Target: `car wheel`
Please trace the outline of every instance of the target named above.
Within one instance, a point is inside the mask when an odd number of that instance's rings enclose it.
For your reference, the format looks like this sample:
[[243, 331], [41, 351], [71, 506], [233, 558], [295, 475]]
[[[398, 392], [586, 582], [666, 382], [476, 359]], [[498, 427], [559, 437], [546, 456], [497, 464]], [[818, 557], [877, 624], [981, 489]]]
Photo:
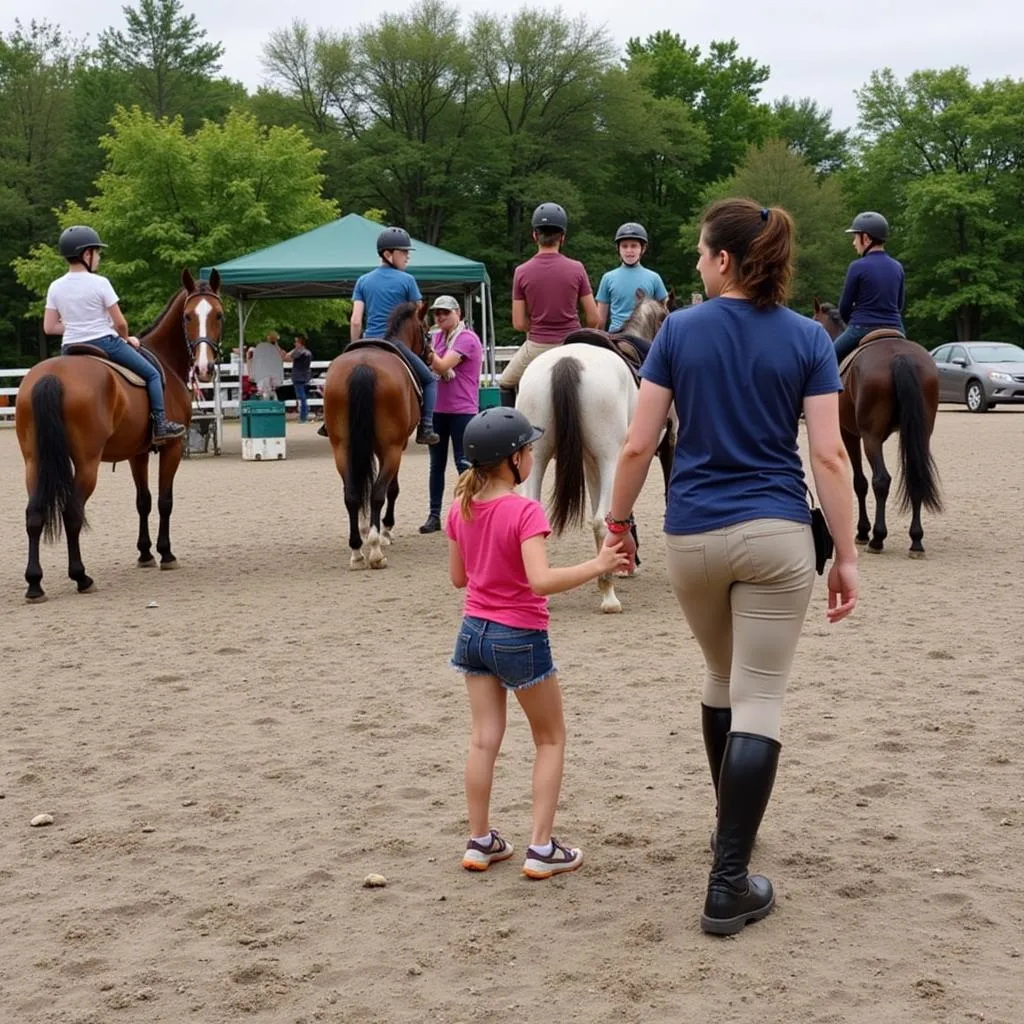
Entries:
[[986, 413], [990, 407], [983, 386], [979, 380], [971, 380], [966, 387], [965, 399], [968, 409], [973, 413]]

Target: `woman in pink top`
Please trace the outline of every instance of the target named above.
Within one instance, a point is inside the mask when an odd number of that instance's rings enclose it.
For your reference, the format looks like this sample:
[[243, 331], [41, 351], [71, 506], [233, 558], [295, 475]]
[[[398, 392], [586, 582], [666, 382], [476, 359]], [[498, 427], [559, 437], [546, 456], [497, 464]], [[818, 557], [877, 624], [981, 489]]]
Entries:
[[456, 489], [457, 504], [450, 509], [447, 520], [450, 577], [455, 588], [466, 588], [464, 616], [450, 664], [466, 675], [473, 727], [465, 772], [470, 831], [462, 867], [480, 871], [513, 855], [513, 846], [489, 825], [489, 807], [494, 768], [506, 727], [507, 691], [514, 692], [530, 723], [536, 749], [533, 777], [533, 827], [522, 873], [540, 879], [580, 867], [583, 852], [560, 843], [551, 835], [563, 772], [565, 735], [561, 696], [547, 632], [548, 620], [547, 595], [569, 590], [622, 567], [627, 560], [620, 547], [606, 547], [597, 557], [569, 568], [550, 568], [544, 546], [550, 530], [542, 505], [514, 492], [533, 468], [532, 445], [542, 434], [517, 409], [493, 408], [474, 416], [464, 431], [464, 452], [472, 467], [462, 474]]

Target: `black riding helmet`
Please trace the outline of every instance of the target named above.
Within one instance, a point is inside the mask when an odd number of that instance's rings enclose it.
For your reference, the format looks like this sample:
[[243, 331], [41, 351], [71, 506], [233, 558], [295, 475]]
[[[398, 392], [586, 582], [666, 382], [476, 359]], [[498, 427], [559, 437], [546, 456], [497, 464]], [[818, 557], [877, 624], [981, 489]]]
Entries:
[[867, 235], [878, 242], [883, 243], [888, 239], [889, 227], [887, 220], [882, 214], [872, 211], [860, 212], [854, 219], [850, 228], [846, 229], [846, 234], [856, 234], [861, 233]]
[[382, 255], [385, 251], [400, 250], [408, 251], [413, 248], [409, 234], [405, 229], [398, 227], [387, 227], [378, 236], [376, 243], [378, 255]]
[[647, 232], [643, 225], [637, 222], [628, 222], [621, 225], [616, 232], [614, 240], [616, 244], [625, 240], [633, 240], [640, 241], [644, 246], [648, 245], [649, 241]]
[[545, 431], [532, 425], [522, 412], [514, 408], [498, 407], [486, 409], [474, 416], [465, 427], [463, 439], [463, 449], [465, 457], [474, 467], [483, 467], [500, 462], [541, 437]]
[[91, 227], [79, 225], [69, 227], [63, 231], [59, 239], [58, 248], [61, 256], [66, 259], [71, 259], [79, 257], [86, 251], [93, 248], [105, 248], [106, 244], [101, 239], [97, 232]]
[[544, 228], [556, 229], [563, 232], [567, 231], [568, 221], [567, 214], [563, 207], [556, 203], [546, 202], [541, 204], [534, 210], [531, 220], [532, 229], [536, 230]]

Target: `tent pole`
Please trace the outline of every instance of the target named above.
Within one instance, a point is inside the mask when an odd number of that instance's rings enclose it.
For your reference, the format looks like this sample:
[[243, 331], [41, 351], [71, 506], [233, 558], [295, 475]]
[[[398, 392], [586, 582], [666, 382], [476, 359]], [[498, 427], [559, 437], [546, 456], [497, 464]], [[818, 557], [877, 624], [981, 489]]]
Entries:
[[489, 282], [483, 285], [486, 298], [487, 315], [489, 328], [488, 334], [489, 357], [491, 380], [491, 387], [496, 386], [496, 354], [495, 347], [496, 343], [495, 336], [493, 301], [493, 293]]

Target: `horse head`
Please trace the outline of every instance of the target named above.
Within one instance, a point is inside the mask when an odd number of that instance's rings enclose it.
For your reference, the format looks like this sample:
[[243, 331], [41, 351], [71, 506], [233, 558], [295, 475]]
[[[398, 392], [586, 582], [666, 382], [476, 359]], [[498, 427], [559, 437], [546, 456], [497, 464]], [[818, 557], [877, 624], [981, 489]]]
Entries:
[[429, 344], [427, 328], [427, 302], [407, 301], [396, 306], [389, 317], [386, 335], [388, 340], [401, 342], [420, 358], [424, 358]]
[[665, 300], [658, 300], [649, 296], [644, 289], [638, 288], [635, 293], [637, 301], [632, 314], [616, 333], [632, 334], [648, 341], [652, 340], [671, 309], [668, 301], [674, 296], [674, 292]]
[[846, 326], [836, 306], [828, 302], [821, 302], [816, 295], [813, 300], [813, 313], [812, 318], [821, 324], [833, 341], [845, 330]]
[[183, 329], [189, 352], [190, 363], [200, 381], [207, 382], [212, 378], [214, 367], [220, 359], [220, 348], [223, 326], [223, 307], [219, 293], [220, 278], [218, 270], [213, 270], [208, 281], [201, 280], [196, 282], [187, 268], [182, 271], [181, 282], [187, 293], [183, 311]]

